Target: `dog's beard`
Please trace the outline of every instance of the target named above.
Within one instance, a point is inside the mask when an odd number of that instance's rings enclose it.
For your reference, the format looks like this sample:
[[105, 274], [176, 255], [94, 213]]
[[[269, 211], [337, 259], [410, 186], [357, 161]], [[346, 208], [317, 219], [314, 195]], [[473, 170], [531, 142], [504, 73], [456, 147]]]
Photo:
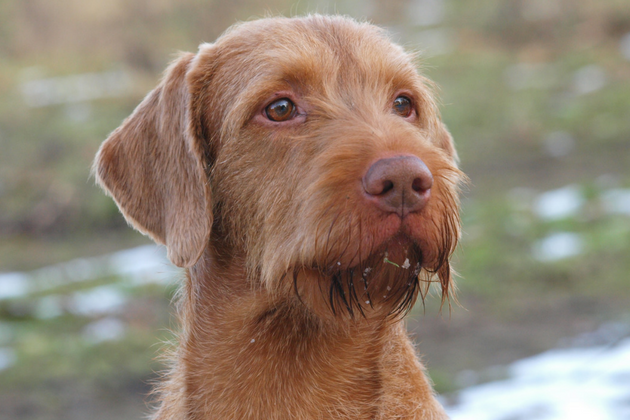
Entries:
[[[316, 274], [318, 289], [332, 314], [336, 316], [349, 315], [352, 319], [358, 316], [366, 317], [376, 313], [395, 318], [403, 316], [412, 308], [419, 296], [424, 300], [434, 276], [434, 270], [430, 270], [423, 266], [423, 255], [419, 245], [407, 238], [398, 236], [389, 241], [367, 257], [361, 260], [357, 264], [346, 267], [341, 262], [342, 258], [334, 259], [324, 266], [314, 265], [309, 271]], [[298, 284], [299, 273], [296, 269], [294, 273], [294, 289], [300, 299]]]
[[422, 255], [418, 247], [412, 246], [404, 250], [405, 258], [401, 262], [401, 258], [394, 259], [390, 254], [390, 247], [386, 246], [383, 250], [370, 256], [361, 264], [355, 267], [323, 273], [329, 280], [328, 301], [331, 311], [335, 313], [345, 310], [352, 317], [358, 312], [365, 317], [365, 309], [372, 308], [385, 309], [388, 315], [397, 315], [406, 313], [416, 301], [420, 287], [419, 280], [422, 264]]

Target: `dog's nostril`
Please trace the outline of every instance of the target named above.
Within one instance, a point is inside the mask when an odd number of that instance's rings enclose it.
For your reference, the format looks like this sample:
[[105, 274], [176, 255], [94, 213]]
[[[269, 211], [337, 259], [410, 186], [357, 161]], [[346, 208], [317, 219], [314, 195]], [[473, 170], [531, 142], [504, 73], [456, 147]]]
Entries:
[[415, 178], [412, 183], [412, 189], [418, 193], [422, 193], [430, 189], [431, 189], [433, 182], [433, 178], [430, 173], [420, 176]]
[[385, 180], [384, 182], [383, 180], [383, 184], [381, 193], [377, 195], [385, 194], [394, 188], [394, 184], [393, 182], [389, 180]]

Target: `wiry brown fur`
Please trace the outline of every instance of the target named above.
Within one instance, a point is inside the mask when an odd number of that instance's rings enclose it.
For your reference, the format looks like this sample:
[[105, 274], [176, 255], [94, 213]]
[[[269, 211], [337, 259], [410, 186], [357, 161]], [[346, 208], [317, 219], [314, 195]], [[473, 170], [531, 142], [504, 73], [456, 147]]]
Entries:
[[[235, 25], [213, 44], [202, 44], [197, 54], [184, 54], [169, 67], [162, 82], [103, 144], [94, 163], [98, 183], [115, 199], [130, 224], [167, 247], [170, 260], [188, 272], [178, 305], [182, 330], [172, 372], [160, 388], [161, 403], [154, 419], [445, 419], [400, 318], [411, 307], [428, 282], [438, 279], [445, 299], [450, 294], [451, 274], [448, 260], [459, 238], [458, 185], [462, 180], [453, 143], [440, 118], [429, 82], [417, 73], [409, 56], [377, 27], [345, 18], [318, 16], [299, 18], [271, 18]], [[374, 160], [399, 154], [414, 155], [423, 160], [435, 178], [427, 206], [403, 219], [365, 204], [360, 179]], [[300, 117], [280, 125], [264, 119], [263, 110], [272, 100], [288, 96], [300, 108]], [[409, 121], [391, 112], [392, 100], [401, 92], [413, 99], [415, 117]]]

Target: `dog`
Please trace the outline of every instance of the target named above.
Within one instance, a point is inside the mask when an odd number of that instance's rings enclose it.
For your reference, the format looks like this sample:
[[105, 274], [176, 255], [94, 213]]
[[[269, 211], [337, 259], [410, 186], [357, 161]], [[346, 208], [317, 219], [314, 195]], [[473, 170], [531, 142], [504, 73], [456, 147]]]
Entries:
[[98, 183], [114, 199], [128, 223], [167, 248], [168, 258], [187, 273], [178, 303], [181, 332], [172, 367], [158, 388], [159, 404], [153, 419], [446, 419], [405, 329], [403, 317], [433, 281], [441, 288], [443, 304], [453, 291], [449, 259], [460, 237], [459, 190], [465, 177], [456, 164], [458, 159], [451, 136], [440, 118], [432, 83], [417, 72], [411, 55], [392, 42], [381, 28], [340, 16], [311, 15], [292, 18], [267, 18], [234, 25], [213, 43], [202, 44], [197, 53], [183, 53], [168, 67], [161, 82], [99, 148], [93, 169]]

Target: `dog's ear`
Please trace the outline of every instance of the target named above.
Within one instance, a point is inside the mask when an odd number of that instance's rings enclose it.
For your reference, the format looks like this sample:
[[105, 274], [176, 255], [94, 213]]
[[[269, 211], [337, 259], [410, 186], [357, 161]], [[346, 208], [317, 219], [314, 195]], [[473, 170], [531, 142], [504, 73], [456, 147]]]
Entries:
[[459, 157], [455, 148], [454, 142], [452, 137], [445, 124], [441, 122], [439, 122], [438, 130], [436, 138], [439, 147], [446, 151], [448, 155], [452, 158], [455, 163], [459, 163]]
[[122, 124], [102, 145], [96, 157], [93, 168], [98, 184], [112, 196], [128, 222], [139, 231], [149, 236], [158, 243], [166, 245], [169, 259], [177, 266], [190, 267], [198, 260], [208, 241], [212, 224], [212, 213], [211, 194], [200, 145], [201, 139], [194, 137], [203, 130], [198, 128], [189, 111], [190, 95], [186, 80], [186, 76], [195, 54], [184, 54], [167, 69], [161, 82]]

